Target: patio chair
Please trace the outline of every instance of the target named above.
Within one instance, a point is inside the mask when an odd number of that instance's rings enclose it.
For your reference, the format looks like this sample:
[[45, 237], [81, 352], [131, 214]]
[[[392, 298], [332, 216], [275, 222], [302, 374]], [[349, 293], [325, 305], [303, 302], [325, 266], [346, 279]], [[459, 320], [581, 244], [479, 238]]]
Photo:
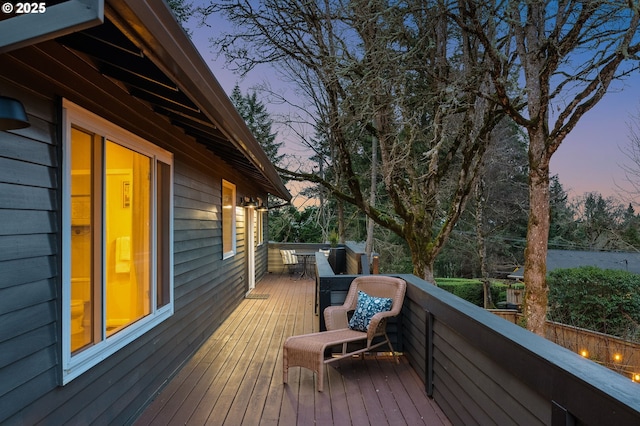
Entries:
[[[317, 391], [323, 391], [324, 371], [325, 364], [366, 352], [386, 344], [392, 353], [397, 363], [399, 361], [386, 332], [387, 319], [398, 315], [402, 308], [406, 287], [406, 281], [397, 278], [375, 275], [356, 277], [350, 287], [343, 306], [330, 306], [325, 309], [324, 314], [327, 331], [288, 337], [285, 342], [283, 349], [283, 382], [287, 384], [289, 367], [298, 366], [314, 371], [317, 376]], [[325, 358], [325, 350], [342, 344], [342, 352], [336, 356]], [[367, 345], [363, 348], [347, 352], [348, 343], [363, 341]], [[374, 337], [384, 337], [382, 341], [373, 344]], [[349, 320], [348, 314], [354, 312]]]
[[280, 253], [282, 257], [283, 264], [283, 268], [288, 268], [290, 274], [295, 273], [298, 268], [300, 264], [294, 250], [290, 250], [280, 249]]

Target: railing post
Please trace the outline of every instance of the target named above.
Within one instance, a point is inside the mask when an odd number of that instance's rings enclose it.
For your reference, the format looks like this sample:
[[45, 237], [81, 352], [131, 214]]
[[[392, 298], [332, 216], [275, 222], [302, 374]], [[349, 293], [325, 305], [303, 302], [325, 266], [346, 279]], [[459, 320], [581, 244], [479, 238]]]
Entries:
[[425, 310], [426, 316], [426, 336], [425, 344], [426, 342], [425, 364], [425, 373], [426, 378], [425, 383], [425, 388], [426, 392], [429, 397], [433, 397], [433, 364], [434, 366], [433, 355], [434, 351], [433, 344], [433, 338], [434, 316], [427, 310]]
[[331, 305], [331, 291], [330, 282], [327, 280], [321, 278], [319, 281], [319, 292], [318, 290], [319, 297], [318, 304], [319, 326], [319, 331], [326, 331], [326, 326], [324, 318], [323, 312], [325, 308]]
[[369, 275], [370, 273], [370, 269], [368, 256], [365, 254], [361, 254], [360, 257], [360, 264], [359, 273], [363, 275]]
[[552, 400], [552, 417], [551, 426], [575, 426], [576, 420], [574, 416], [567, 410], [562, 406], [556, 402], [557, 401]]

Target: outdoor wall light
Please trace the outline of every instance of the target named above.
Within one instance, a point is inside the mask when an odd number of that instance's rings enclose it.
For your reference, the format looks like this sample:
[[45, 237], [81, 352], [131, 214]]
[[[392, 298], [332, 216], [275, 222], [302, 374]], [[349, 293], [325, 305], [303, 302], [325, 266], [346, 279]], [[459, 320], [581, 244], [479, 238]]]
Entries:
[[264, 212], [268, 211], [268, 207], [266, 206], [262, 203], [257, 209], [257, 211]]
[[242, 198], [241, 203], [240, 203], [242, 207], [249, 208], [254, 208], [258, 206], [258, 202], [252, 197], [248, 197], [246, 196]]
[[23, 104], [16, 99], [4, 96], [0, 96], [0, 130], [12, 130], [25, 128], [30, 126]]

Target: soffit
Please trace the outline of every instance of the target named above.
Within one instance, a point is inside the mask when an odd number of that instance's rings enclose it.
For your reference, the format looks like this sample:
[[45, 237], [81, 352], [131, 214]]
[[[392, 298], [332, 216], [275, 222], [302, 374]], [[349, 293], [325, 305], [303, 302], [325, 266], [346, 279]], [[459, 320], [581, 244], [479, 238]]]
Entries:
[[[191, 96], [185, 93], [177, 79], [158, 67], [150, 57], [146, 54], [109, 19], [105, 18], [104, 24], [69, 35], [60, 37], [57, 41], [68, 48], [81, 53], [102, 74], [116, 81], [132, 96], [144, 102], [156, 113], [169, 118], [170, 122], [210, 150], [240, 173], [256, 182], [266, 191], [289, 201], [291, 197], [261, 148], [256, 149], [257, 143], [244, 124], [239, 124], [241, 119], [224, 93], [216, 93], [217, 100], [223, 99], [227, 103], [218, 107], [225, 110], [222, 118], [230, 117], [221, 125], [211, 118], [219, 115], [222, 111], [212, 111], [213, 100], [206, 108], [199, 107]], [[214, 81], [216, 87], [208, 90], [215, 90], [220, 86]], [[193, 49], [192, 44], [185, 47]], [[212, 75], [204, 77], [214, 79]], [[234, 139], [233, 135], [242, 135]], [[198, 93], [201, 97], [207, 94]], [[241, 138], [249, 141], [245, 143]]]

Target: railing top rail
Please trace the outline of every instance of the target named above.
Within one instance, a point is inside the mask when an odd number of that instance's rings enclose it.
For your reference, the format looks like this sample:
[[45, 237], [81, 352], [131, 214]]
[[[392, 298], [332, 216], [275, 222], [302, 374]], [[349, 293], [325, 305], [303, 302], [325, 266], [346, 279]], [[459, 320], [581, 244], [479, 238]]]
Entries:
[[[640, 415], [640, 387], [629, 379], [618, 374], [523, 328], [468, 302], [413, 275], [399, 275], [408, 282], [407, 293], [421, 299], [421, 305], [439, 321], [446, 323], [502, 367], [538, 393], [561, 405], [575, 416], [597, 424], [612, 422], [612, 418], [597, 419], [604, 413], [616, 412], [620, 420], [627, 419], [637, 421]], [[616, 424], [626, 424], [615, 421]]]
[[[640, 388], [628, 378], [595, 363], [577, 354], [466, 301], [411, 274], [388, 274], [405, 279], [408, 284], [406, 297], [426, 310], [435, 320], [454, 330], [473, 347], [484, 354], [509, 375], [549, 402], [566, 410], [578, 419], [590, 424], [640, 424]], [[331, 277], [325, 275], [319, 270], [320, 277], [328, 288], [332, 288]], [[347, 276], [335, 276], [336, 285], [344, 286]]]

